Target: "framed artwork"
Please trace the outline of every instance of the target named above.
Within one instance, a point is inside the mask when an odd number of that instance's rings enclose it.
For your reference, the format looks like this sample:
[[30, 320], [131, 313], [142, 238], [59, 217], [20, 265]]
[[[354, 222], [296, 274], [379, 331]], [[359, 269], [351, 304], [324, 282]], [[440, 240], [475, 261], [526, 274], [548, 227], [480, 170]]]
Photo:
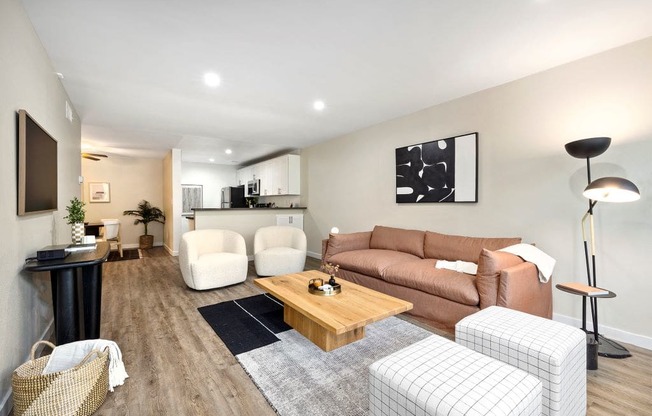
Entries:
[[407, 146], [396, 149], [396, 203], [462, 202], [477, 202], [478, 198], [477, 188], [478, 182], [478, 132], [464, 135]]
[[203, 189], [202, 185], [182, 184], [182, 215], [191, 215], [194, 213], [192, 209], [195, 208], [203, 208]]
[[106, 203], [110, 202], [110, 187], [109, 183], [101, 182], [90, 182], [89, 185], [89, 199], [91, 203]]

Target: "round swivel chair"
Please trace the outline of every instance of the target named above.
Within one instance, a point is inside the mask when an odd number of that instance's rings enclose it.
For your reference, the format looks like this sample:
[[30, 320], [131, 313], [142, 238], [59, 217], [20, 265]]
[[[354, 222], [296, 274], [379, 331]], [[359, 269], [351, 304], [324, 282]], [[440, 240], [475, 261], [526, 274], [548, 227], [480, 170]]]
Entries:
[[300, 229], [294, 227], [284, 226], [270, 226], [259, 228], [256, 232], [254, 238], [254, 261], [256, 272], [258, 276], [273, 276], [300, 272], [304, 270], [306, 260], [307, 244], [305, 233]]
[[198, 290], [205, 290], [240, 283], [246, 280], [248, 268], [245, 240], [240, 234], [229, 230], [211, 229], [189, 231], [183, 234], [181, 241], [179, 255], [179, 264], [184, 281], [191, 288]]

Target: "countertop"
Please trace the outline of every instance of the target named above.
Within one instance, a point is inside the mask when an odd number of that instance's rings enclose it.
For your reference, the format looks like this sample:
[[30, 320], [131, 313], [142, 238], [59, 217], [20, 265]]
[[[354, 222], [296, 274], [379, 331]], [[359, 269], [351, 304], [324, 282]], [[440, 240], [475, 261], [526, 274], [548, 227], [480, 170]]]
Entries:
[[256, 211], [265, 210], [269, 211], [290, 210], [304, 210], [308, 207], [273, 207], [275, 208], [267, 207], [255, 208], [193, 208], [193, 212], [210, 211]]

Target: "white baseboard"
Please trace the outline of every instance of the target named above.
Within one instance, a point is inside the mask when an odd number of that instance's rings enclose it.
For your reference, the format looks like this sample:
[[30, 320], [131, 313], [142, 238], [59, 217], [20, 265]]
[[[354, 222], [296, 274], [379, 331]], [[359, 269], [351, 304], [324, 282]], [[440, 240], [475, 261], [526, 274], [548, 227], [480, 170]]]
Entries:
[[321, 260], [321, 253], [319, 253], [308, 251], [307, 254], [307, 256], [320, 260]]
[[171, 255], [172, 256], [178, 256], [180, 252], [172, 250], [168, 245], [160, 243], [162, 244], [159, 245], [163, 246], [167, 253]]
[[[5, 395], [0, 402], [0, 416], [8, 416], [13, 408], [13, 399], [12, 392], [10, 389]], [[51, 320], [41, 335], [40, 340], [47, 340], [51, 338], [54, 332], [54, 320]], [[27, 355], [21, 363], [27, 362], [30, 358], [28, 351]], [[37, 348], [36, 354], [37, 356], [40, 352]], [[31, 353], [31, 346], [30, 351]]]
[[136, 244], [122, 244], [123, 251], [125, 249], [130, 249], [139, 248], [139, 244], [135, 243]]
[[[599, 327], [599, 333], [604, 336], [613, 340], [630, 344], [650, 350], [652, 350], [652, 337], [649, 337], [632, 333], [600, 324]], [[580, 328], [582, 323], [581, 319], [567, 316], [561, 314], [553, 313], [553, 320], [567, 324], [576, 327]], [[587, 329], [591, 330], [592, 326], [592, 321], [587, 318]]]
[[[123, 244], [123, 249], [137, 249], [139, 248], [139, 244], [137, 243], [131, 243], [129, 244]], [[155, 247], [163, 246], [165, 245], [161, 242], [154, 242], [153, 245]]]

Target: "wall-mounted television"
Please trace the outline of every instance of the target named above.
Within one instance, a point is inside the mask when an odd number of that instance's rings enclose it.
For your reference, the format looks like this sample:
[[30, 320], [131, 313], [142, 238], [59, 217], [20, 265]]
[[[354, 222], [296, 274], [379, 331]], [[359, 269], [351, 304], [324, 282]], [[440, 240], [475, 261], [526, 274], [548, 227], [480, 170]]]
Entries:
[[18, 110], [17, 115], [17, 191], [18, 195], [17, 210], [19, 216], [57, 210], [58, 199], [57, 160], [57, 141], [53, 138], [24, 110]]

